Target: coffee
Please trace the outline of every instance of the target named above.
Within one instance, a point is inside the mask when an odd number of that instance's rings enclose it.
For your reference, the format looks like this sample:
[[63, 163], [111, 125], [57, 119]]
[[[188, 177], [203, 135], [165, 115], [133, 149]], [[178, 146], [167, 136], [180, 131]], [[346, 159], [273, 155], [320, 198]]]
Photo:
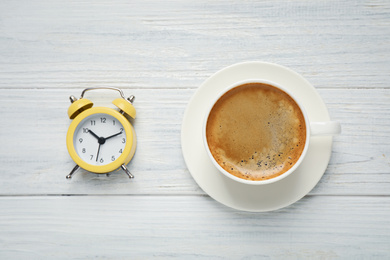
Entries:
[[262, 83], [246, 83], [230, 90], [220, 97], [211, 110], [206, 125], [206, 137], [210, 152], [218, 164], [229, 173], [242, 179], [254, 181], [272, 179], [289, 170], [299, 159], [305, 147], [306, 135], [306, 127], [304, 115], [295, 101], [285, 92], [271, 85]]

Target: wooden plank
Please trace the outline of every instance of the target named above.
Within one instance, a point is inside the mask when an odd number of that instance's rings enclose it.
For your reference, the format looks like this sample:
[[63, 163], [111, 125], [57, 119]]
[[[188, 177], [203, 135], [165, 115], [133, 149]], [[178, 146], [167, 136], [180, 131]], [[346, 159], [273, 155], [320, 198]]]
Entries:
[[[126, 95], [134, 94], [136, 98], [135, 105], [138, 113], [135, 125], [138, 138], [138, 146], [136, 154], [129, 166], [136, 178], [130, 182], [123, 173], [113, 174], [108, 179], [105, 175], [98, 176], [81, 171], [70, 181], [64, 179], [74, 165], [66, 150], [65, 137], [70, 121], [67, 117], [66, 111], [69, 105], [68, 95], [81, 95], [81, 89], [73, 90], [60, 89], [54, 90], [42, 89], [32, 90], [7, 89], [0, 91], [0, 106], [2, 125], [0, 129], [0, 159], [1, 171], [0, 194], [204, 194], [192, 178], [187, 169], [181, 154], [180, 136], [182, 117], [188, 101], [195, 91], [194, 89], [124, 89]], [[329, 107], [331, 118], [342, 122], [343, 130], [342, 135], [335, 137], [332, 157], [328, 169], [312, 194], [348, 194], [389, 195], [388, 183], [390, 182], [390, 89], [356, 89], [352, 90], [336, 89], [321, 89], [319, 92]], [[91, 93], [87, 96], [98, 105], [102, 105], [116, 97], [117, 93]]]
[[388, 54], [390, 50], [390, 2], [385, 0], [372, 2], [358, 1], [245, 1], [231, 2], [219, 1], [211, 3], [207, 0], [192, 2], [173, 1], [132, 2], [121, 0], [111, 1], [107, 4], [101, 1], [0, 1], [1, 32], [0, 43], [0, 88], [83, 88], [93, 86], [139, 87], [144, 88], [184, 88], [197, 86], [216, 71], [234, 63], [249, 60], [258, 60], [279, 63], [299, 72], [319, 88], [387, 88], [390, 80]]
[[285, 209], [266, 213], [249, 213], [232, 210], [218, 203], [206, 196], [84, 196], [0, 197], [0, 212], [0, 259], [19, 259], [32, 258], [37, 259], [104, 258], [120, 258], [143, 259], [155, 257], [162, 258], [192, 258], [255, 259], [266, 257], [273, 259], [331, 259], [335, 258], [348, 259], [385, 259], [390, 257], [390, 227], [389, 223], [390, 197], [359, 197], [309, 196]]
[[344, 194], [346, 188], [348, 194], [380, 194], [383, 192], [389, 194], [386, 190], [390, 182], [390, 148], [389, 144], [390, 136], [390, 92], [387, 90], [379, 90], [375, 91], [367, 90], [323, 90], [319, 89], [319, 93], [323, 98], [328, 107], [332, 119], [342, 122], [342, 134], [334, 138], [332, 157], [327, 170], [321, 181], [321, 185], [317, 185], [313, 193], [316, 194], [326, 193], [331, 190], [336, 194]]

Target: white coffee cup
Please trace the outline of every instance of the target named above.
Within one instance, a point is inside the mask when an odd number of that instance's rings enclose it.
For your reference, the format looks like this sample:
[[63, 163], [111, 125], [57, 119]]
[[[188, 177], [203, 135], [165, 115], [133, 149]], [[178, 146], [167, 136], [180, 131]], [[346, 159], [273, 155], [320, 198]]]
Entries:
[[[303, 106], [297, 98], [288, 90], [279, 84], [271, 81], [259, 79], [247, 79], [247, 80], [236, 82], [221, 92], [214, 100], [206, 111], [202, 132], [204, 145], [210, 159], [214, 165], [222, 174], [235, 181], [246, 184], [257, 185], [267, 184], [276, 182], [286, 177], [295, 171], [304, 159], [308, 149], [311, 137], [315, 136], [332, 135], [338, 135], [341, 131], [341, 127], [340, 123], [335, 121], [317, 122], [310, 122], [306, 112]], [[237, 177], [224, 169], [214, 158], [208, 144], [206, 132], [207, 124], [209, 116], [216, 102], [227, 92], [235, 88], [250, 83], [260, 83], [270, 85], [288, 94], [295, 102], [297, 104], [303, 115], [306, 127], [306, 138], [303, 150], [299, 158], [290, 169], [278, 176], [269, 179], [261, 180], [249, 180]]]

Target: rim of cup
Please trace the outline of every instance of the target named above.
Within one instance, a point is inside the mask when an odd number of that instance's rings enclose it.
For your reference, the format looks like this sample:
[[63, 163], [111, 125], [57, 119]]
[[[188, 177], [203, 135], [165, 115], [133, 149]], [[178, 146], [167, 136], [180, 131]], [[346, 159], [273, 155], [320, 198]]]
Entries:
[[[257, 185], [261, 185], [273, 183], [283, 179], [288, 176], [296, 170], [299, 166], [303, 160], [307, 152], [309, 146], [310, 136], [310, 122], [306, 112], [303, 106], [297, 98], [291, 92], [281, 85], [272, 81], [267, 80], [263, 79], [245, 79], [232, 84], [220, 92], [209, 106], [206, 112], [204, 119], [202, 131], [203, 142], [207, 153], [214, 166], [223, 174], [229, 178], [233, 180], [244, 184]], [[258, 83], [267, 84], [272, 86], [284, 92], [290, 96], [296, 103], [301, 111], [303, 115], [306, 127], [306, 134], [305, 145], [303, 150], [299, 158], [295, 163], [289, 170], [285, 172], [280, 175], [270, 179], [262, 180], [246, 180], [233, 175], [221, 167], [215, 159], [212, 154], [208, 145], [206, 134], [206, 128], [209, 116], [212, 109], [217, 101], [226, 93], [232, 89], [248, 83]]]

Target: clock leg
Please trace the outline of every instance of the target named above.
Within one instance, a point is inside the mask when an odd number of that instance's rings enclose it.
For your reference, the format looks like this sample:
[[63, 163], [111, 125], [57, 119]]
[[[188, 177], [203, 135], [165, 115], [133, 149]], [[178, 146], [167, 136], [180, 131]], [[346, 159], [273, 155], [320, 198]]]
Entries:
[[76, 165], [72, 170], [66, 177], [66, 179], [71, 179], [73, 174], [80, 168], [79, 165]]
[[123, 165], [121, 165], [122, 170], [127, 174], [130, 179], [134, 178], [134, 177], [125, 165], [124, 163]]

